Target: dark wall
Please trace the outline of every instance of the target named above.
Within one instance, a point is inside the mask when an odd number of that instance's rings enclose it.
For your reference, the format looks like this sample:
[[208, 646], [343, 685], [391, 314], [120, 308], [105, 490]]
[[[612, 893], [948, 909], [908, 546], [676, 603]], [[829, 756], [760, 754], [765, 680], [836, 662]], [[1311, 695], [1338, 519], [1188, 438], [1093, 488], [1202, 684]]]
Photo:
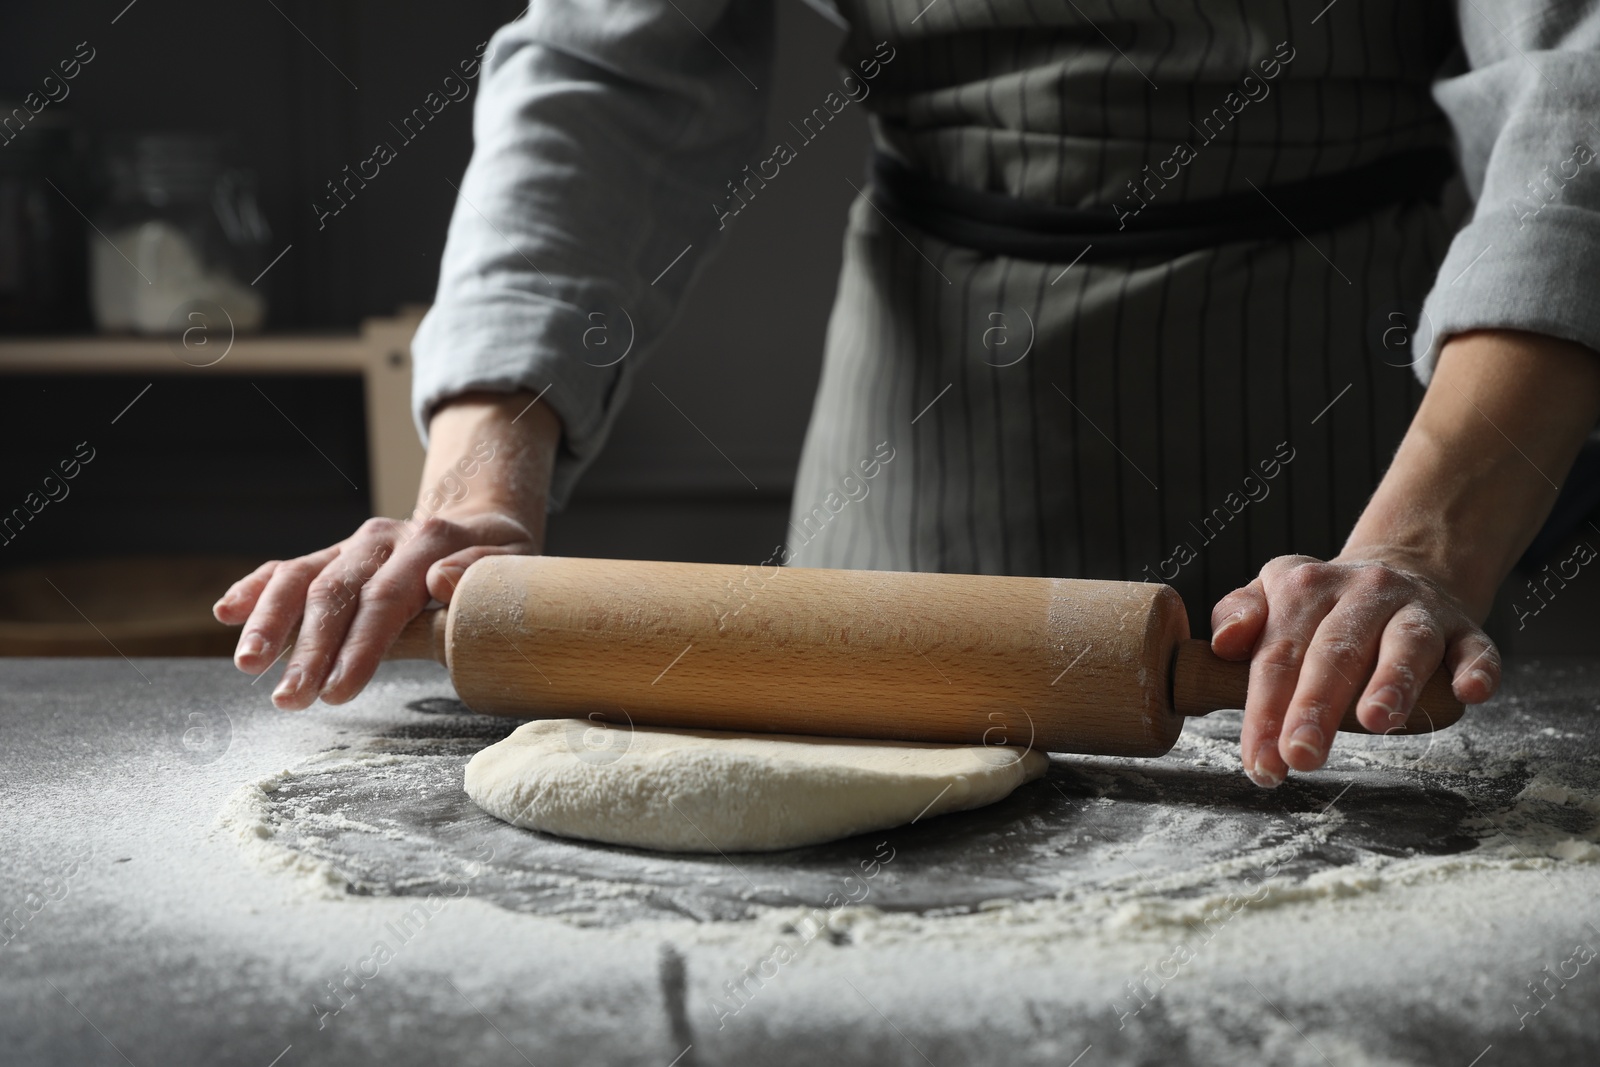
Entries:
[[313, 551], [345, 536], [369, 514], [367, 425], [362, 417], [363, 383], [359, 374], [211, 375], [143, 372], [92, 376], [37, 373], [6, 376], [3, 387], [9, 416], [0, 427], [0, 567], [111, 556], [217, 554], [270, 558]]
[[9, 96], [32, 90], [85, 40], [96, 54], [71, 83], [71, 95], [46, 111], [71, 114], [86, 131], [100, 139], [131, 132], [190, 130], [231, 135], [240, 161], [256, 169], [278, 248], [294, 247], [265, 279], [275, 327], [297, 329], [350, 328], [364, 315], [391, 313], [398, 303], [430, 299], [453, 195], [445, 179], [457, 180], [471, 146], [468, 106], [452, 104], [361, 195], [360, 202], [319, 230], [312, 204], [342, 167], [366, 157], [388, 123], [409, 111], [521, 5], [503, 0], [466, 0], [448, 5], [276, 0], [223, 5], [194, 0], [140, 0], [129, 8], [113, 2], [13, 6], [0, 39], [0, 67]]
[[[293, 245], [265, 278], [274, 330], [350, 331], [364, 317], [431, 300], [454, 191], [470, 152], [470, 104], [452, 103], [343, 211], [320, 226], [315, 208], [328, 182], [394, 134], [391, 128], [523, 6], [513, 0], [463, 0], [450, 4], [363, 0], [100, 0], [7, 5], [0, 27], [0, 96], [32, 92], [86, 41], [95, 53], [48, 116], [70, 118], [96, 138], [141, 131], [193, 130], [231, 135], [241, 161], [257, 170], [276, 249]], [[710, 267], [642, 374], [609, 448], [551, 530], [549, 550], [565, 554], [757, 562], [782, 539], [792, 475], [815, 387], [844, 214], [862, 170], [864, 116], [849, 108], [730, 227]], [[149, 433], [93, 469], [119, 483], [97, 500], [85, 478], [69, 505], [49, 508], [0, 562], [103, 552], [102, 531], [142, 551], [243, 551], [282, 556], [334, 537], [365, 509], [365, 478], [331, 479], [327, 464], [262, 407], [243, 418], [228, 397], [174, 395], [170, 410], [148, 400]], [[14, 506], [81, 437], [80, 422], [120, 408], [137, 382], [109, 379], [82, 390], [40, 379], [0, 385], [1, 510]], [[814, 107], [838, 81], [832, 59], [840, 34], [798, 0], [778, 0], [778, 68], [761, 88], [774, 132]], [[362, 439], [351, 384], [332, 388], [289, 390], [279, 397], [297, 423], [321, 428], [322, 450], [353, 471], [362, 466]], [[1592, 612], [1579, 621], [1550, 614], [1512, 642], [1530, 650], [1593, 634]], [[267, 464], [245, 456], [251, 442], [272, 454]]]
[[[391, 128], [523, 5], [505, 0], [466, 0], [448, 5], [360, 0], [257, 0], [233, 5], [184, 0], [12, 5], [0, 37], [0, 91], [14, 97], [33, 89], [85, 40], [96, 52], [52, 111], [99, 138], [131, 132], [187, 130], [228, 134], [242, 162], [257, 170], [275, 249], [293, 246], [266, 276], [271, 330], [349, 331], [365, 316], [392, 314], [401, 304], [430, 302], [457, 182], [470, 154], [470, 101], [450, 104], [339, 214], [319, 222], [314, 203], [326, 198], [325, 183], [370, 154], [376, 141], [398, 141]], [[566, 513], [553, 521], [551, 549], [568, 553], [753, 561], [765, 558], [781, 535], [795, 462], [815, 386], [845, 211], [862, 171], [864, 118], [848, 110], [729, 229], [713, 261], [675, 326], [640, 376], [613, 442]], [[837, 82], [833, 59], [840, 33], [797, 0], [780, 0], [778, 69], [762, 88], [774, 129], [815, 106]], [[715, 449], [725, 452], [760, 488], [755, 490]], [[670, 395], [700, 430], [661, 398]]]

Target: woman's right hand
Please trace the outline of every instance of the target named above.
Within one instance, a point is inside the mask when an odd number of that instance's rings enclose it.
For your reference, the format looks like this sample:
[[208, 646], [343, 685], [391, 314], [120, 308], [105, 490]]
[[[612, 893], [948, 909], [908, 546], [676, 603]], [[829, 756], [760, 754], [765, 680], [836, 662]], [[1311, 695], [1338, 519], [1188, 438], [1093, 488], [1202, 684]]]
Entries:
[[332, 546], [295, 559], [268, 562], [233, 585], [214, 607], [214, 615], [223, 623], [244, 626], [235, 654], [235, 664], [248, 674], [262, 674], [293, 644], [285, 671], [271, 698], [279, 709], [300, 710], [319, 698], [334, 705], [351, 699], [370, 681], [382, 657], [404, 626], [432, 600], [447, 604], [464, 570], [480, 557], [497, 554], [536, 554], [542, 550], [547, 489], [561, 424], [553, 412], [524, 393], [504, 395], [469, 394], [442, 407], [430, 422], [430, 445], [419, 506], [412, 519], [369, 518], [353, 535]]

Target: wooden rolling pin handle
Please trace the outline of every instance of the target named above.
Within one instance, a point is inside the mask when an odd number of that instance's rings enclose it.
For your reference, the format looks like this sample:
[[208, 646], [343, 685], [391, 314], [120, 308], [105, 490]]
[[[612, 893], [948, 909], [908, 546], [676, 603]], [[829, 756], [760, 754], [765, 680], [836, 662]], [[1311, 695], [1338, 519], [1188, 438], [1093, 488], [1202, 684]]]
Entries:
[[[1173, 669], [1173, 708], [1183, 716], [1200, 716], [1219, 709], [1244, 708], [1248, 685], [1250, 663], [1224, 660], [1212, 652], [1208, 640], [1188, 639], [1180, 643], [1175, 654]], [[1425, 683], [1418, 701], [1406, 724], [1386, 733], [1407, 734], [1427, 733], [1453, 725], [1464, 714], [1464, 706], [1453, 695], [1447, 670], [1442, 668]], [[1355, 702], [1344, 713], [1339, 729], [1346, 732], [1371, 733], [1357, 720]]]
[[443, 608], [426, 609], [408, 623], [382, 657], [390, 660], [407, 659], [433, 660], [447, 666], [447, 610]]

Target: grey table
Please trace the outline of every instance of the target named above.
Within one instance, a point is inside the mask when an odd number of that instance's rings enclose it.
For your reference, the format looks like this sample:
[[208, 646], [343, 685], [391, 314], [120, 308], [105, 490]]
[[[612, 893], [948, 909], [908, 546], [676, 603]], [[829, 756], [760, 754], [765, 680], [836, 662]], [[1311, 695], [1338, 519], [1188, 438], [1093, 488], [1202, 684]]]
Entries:
[[567, 841], [510, 828], [480, 813], [459, 789], [464, 760], [515, 724], [473, 715], [455, 701], [442, 671], [395, 664], [354, 704], [285, 715], [224, 661], [0, 661], [5, 812], [0, 870], [0, 1062], [26, 1064], [636, 1064], [657, 1067], [726, 1064], [1440, 1064], [1581, 1063], [1600, 1059], [1600, 801], [1600, 660], [1520, 663], [1497, 701], [1432, 739], [1343, 739], [1331, 767], [1266, 794], [1237, 773], [1237, 713], [1192, 722], [1173, 755], [1153, 762], [1054, 756], [1050, 774], [990, 808], [814, 848], [757, 856], [674, 856]]

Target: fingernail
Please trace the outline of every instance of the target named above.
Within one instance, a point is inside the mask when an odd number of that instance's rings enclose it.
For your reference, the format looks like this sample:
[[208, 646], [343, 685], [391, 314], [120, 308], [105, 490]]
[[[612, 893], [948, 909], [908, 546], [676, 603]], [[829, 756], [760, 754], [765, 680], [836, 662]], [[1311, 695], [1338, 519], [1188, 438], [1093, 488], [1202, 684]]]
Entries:
[[1291, 748], [1299, 749], [1309, 754], [1317, 760], [1323, 759], [1325, 754], [1325, 738], [1322, 730], [1314, 724], [1306, 723], [1300, 726], [1291, 734], [1289, 744]]
[[273, 693], [273, 699], [289, 698], [295, 695], [300, 688], [303, 678], [303, 673], [298, 666], [291, 666], [285, 672]]
[[1253, 766], [1247, 769], [1247, 775], [1255, 784], [1261, 787], [1271, 789], [1281, 785], [1284, 778], [1264, 766], [1263, 756], [1268, 747], [1264, 745], [1258, 754]]
[[1368, 700], [1368, 707], [1376, 707], [1383, 711], [1391, 720], [1400, 708], [1401, 694], [1395, 686], [1390, 685], [1382, 688], [1370, 696]]
[[254, 657], [260, 654], [264, 647], [264, 639], [260, 633], [252, 631], [243, 635], [236, 649], [236, 658], [245, 658]]
[[1475, 668], [1469, 672], [1469, 677], [1475, 680], [1481, 685], [1487, 687], [1493, 684], [1489, 675], [1485, 671]]
[[344, 668], [342, 663], [336, 665], [325, 682], [322, 691], [325, 694], [336, 688], [341, 681], [344, 673]]
[[1409, 716], [1408, 710], [1402, 707], [1402, 695], [1397, 687], [1390, 685], [1382, 688], [1368, 698], [1367, 706], [1379, 709], [1385, 716], [1391, 730], [1404, 725]]
[[1227, 617], [1223, 622], [1216, 630], [1213, 636], [1213, 640], [1219, 639], [1229, 630], [1237, 626], [1242, 620], [1245, 612], [1241, 610]]
[[453, 589], [458, 585], [463, 573], [463, 569], [451, 566], [452, 567], [441, 567], [438, 572], [440, 577]]

